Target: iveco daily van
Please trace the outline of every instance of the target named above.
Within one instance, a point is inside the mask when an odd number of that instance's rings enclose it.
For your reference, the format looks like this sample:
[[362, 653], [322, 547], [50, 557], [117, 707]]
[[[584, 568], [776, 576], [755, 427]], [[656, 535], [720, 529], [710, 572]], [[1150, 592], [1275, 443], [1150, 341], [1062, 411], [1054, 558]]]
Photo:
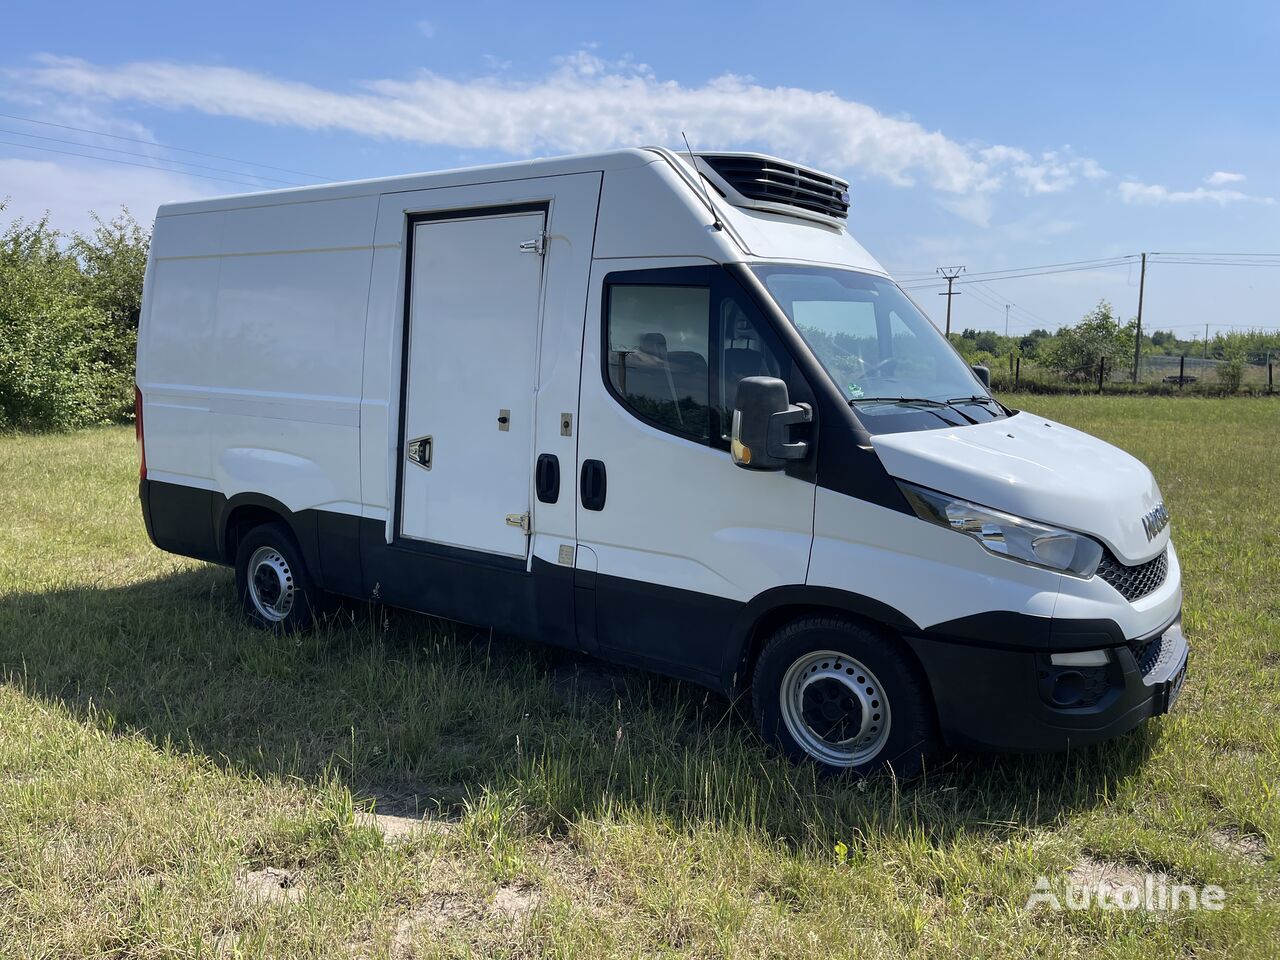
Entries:
[[643, 666], [736, 695], [748, 690], [764, 735], [788, 754], [838, 769], [912, 771], [938, 742], [1013, 749], [1063, 748], [1114, 736], [1171, 707], [1186, 672], [1179, 568], [1158, 483], [1134, 457], [1072, 428], [1003, 405], [847, 229], [847, 183], [807, 167], [756, 154], [678, 155], [656, 147], [165, 205], [156, 218], [140, 326], [137, 369], [142, 511], [158, 548], [232, 566], [248, 617], [274, 631], [306, 628], [326, 595], [370, 598]]

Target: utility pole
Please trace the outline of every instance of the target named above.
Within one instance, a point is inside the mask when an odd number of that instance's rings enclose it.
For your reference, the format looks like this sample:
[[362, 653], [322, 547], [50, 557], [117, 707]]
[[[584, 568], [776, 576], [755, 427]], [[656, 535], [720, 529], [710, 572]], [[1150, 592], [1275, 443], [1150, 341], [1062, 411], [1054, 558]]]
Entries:
[[1009, 313], [1011, 305], [1009, 304], [1005, 304], [1006, 319], [1005, 330], [1005, 335], [1006, 339], [1009, 335]]
[[1141, 262], [1139, 295], [1135, 341], [1134, 362], [1132, 378], [1133, 384], [1137, 384], [1139, 372], [1142, 330], [1142, 319], [1147, 255], [1144, 251], [1141, 255]]
[[951, 312], [952, 298], [960, 293], [953, 291], [953, 283], [960, 273], [966, 270], [964, 266], [939, 267], [936, 271], [947, 280], [948, 288], [946, 292], [938, 294], [947, 297], [947, 307], [945, 335], [949, 338], [951, 329]]
[[1204, 345], [1203, 358], [1207, 360], [1207, 354], [1209, 329], [1209, 325], [1207, 322], [1205, 325], [1205, 332]]

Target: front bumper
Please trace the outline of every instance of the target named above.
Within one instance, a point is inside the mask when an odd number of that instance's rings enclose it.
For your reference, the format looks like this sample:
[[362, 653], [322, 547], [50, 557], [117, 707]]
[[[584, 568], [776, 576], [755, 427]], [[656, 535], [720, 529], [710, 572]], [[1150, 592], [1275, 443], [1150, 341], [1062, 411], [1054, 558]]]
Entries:
[[951, 745], [973, 748], [1029, 751], [1062, 750], [1102, 741], [1130, 731], [1148, 717], [1168, 712], [1181, 690], [1188, 659], [1188, 644], [1182, 631], [1180, 610], [1171, 622], [1150, 634], [1111, 648], [1112, 662], [1102, 673], [1087, 678], [1085, 705], [1061, 705], [1068, 698], [1057, 695], [1064, 671], [1052, 668], [1047, 653], [1020, 649], [997, 649], [948, 640], [917, 636], [907, 638], [923, 666], [932, 689], [943, 735]]

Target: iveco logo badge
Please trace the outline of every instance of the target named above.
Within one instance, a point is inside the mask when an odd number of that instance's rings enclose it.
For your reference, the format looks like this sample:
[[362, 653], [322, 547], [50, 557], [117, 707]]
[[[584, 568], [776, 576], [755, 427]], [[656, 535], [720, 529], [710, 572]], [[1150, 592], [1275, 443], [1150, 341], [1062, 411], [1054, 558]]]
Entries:
[[1154, 540], [1169, 523], [1169, 515], [1162, 501], [1142, 517], [1143, 527], [1149, 541]]

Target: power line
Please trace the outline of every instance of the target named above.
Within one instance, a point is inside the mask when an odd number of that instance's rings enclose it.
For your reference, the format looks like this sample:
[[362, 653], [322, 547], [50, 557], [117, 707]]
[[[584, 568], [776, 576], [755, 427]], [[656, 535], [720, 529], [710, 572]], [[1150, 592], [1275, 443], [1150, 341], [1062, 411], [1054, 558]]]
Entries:
[[[967, 284], [984, 282], [984, 277], [1002, 280], [1027, 278], [1031, 277], [1102, 269], [1128, 265], [1130, 260], [1126, 257], [1103, 261], [1099, 261], [1085, 266], [1064, 266], [1054, 269], [1019, 268], [1021, 272], [1007, 271], [993, 271], [988, 274], [977, 274], [955, 282]], [[924, 286], [937, 284], [942, 281], [903, 281], [901, 286]]]
[[[983, 288], [975, 285], [969, 292], [975, 296], [977, 302], [987, 307], [1001, 316], [1005, 316], [1005, 307], [1013, 305], [1000, 300], [996, 300]], [[1033, 325], [1025, 320], [1015, 317], [1011, 321], [1029, 328]]]
[[262, 184], [245, 181], [175, 170], [171, 168], [142, 163], [134, 161], [103, 157], [31, 144], [26, 144], [14, 141], [0, 140], [0, 144], [64, 155], [149, 169], [191, 177], [226, 183], [231, 183], [260, 189]]
[[0, 113], [0, 118], [14, 120], [90, 134], [97, 136], [152, 146], [168, 150], [232, 162], [248, 166], [254, 166], [286, 173], [291, 173], [318, 180], [331, 181], [335, 178], [270, 165], [228, 156], [202, 152], [186, 148], [167, 145], [144, 139], [102, 132], [96, 130], [27, 117]]
[[1009, 302], [1015, 312], [1019, 312], [1025, 315], [1029, 320], [1034, 322], [1027, 325], [1033, 325], [1037, 324], [1044, 327], [1051, 326], [1050, 322], [1027, 308], [1021, 306], [995, 288], [991, 281], [979, 281], [982, 288], [988, 290], [993, 294], [1003, 300]]
[[1165, 251], [1161, 252], [1152, 252], [1150, 256], [1176, 256], [1199, 257], [1257, 257], [1280, 258], [1280, 253], [1221, 253], [1174, 251]]
[[80, 141], [50, 137], [1, 128], [0, 134], [14, 135], [62, 144], [78, 146], [83, 148], [154, 160], [160, 162], [194, 167], [211, 171], [251, 176], [258, 180], [294, 186], [303, 186], [307, 185], [294, 180], [288, 180], [256, 174], [250, 171], [242, 171], [185, 161], [159, 157], [144, 153], [90, 144]]
[[1255, 261], [1237, 260], [1232, 261], [1226, 260], [1204, 260], [1153, 258], [1151, 262], [1169, 264], [1219, 266], [1280, 267], [1280, 260], [1271, 261], [1253, 260]]
[[1070, 261], [1021, 267], [1008, 268], [970, 273], [966, 271], [966, 282], [971, 282], [975, 278], [1013, 272], [1017, 272], [1033, 270], [1047, 270], [1061, 267], [1080, 266], [1102, 264], [1111, 264], [1129, 260], [1136, 260], [1138, 255], [1118, 255], [1109, 257]]

